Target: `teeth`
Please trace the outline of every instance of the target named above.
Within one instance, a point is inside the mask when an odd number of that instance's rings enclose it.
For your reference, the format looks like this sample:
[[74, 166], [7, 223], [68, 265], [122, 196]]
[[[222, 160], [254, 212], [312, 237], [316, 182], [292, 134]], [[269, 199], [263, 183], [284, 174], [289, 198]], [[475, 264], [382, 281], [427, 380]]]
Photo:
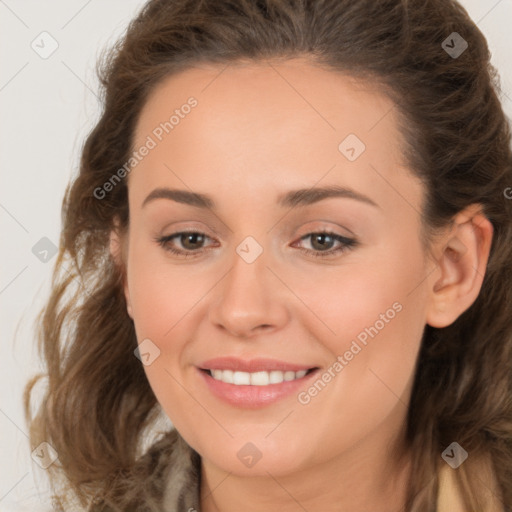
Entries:
[[229, 384], [242, 385], [265, 386], [271, 384], [278, 384], [284, 381], [290, 381], [302, 378], [306, 375], [307, 370], [303, 370], [295, 372], [291, 371], [281, 372], [283, 371], [261, 371], [252, 373], [239, 371], [214, 369], [210, 371], [210, 375], [215, 379]]

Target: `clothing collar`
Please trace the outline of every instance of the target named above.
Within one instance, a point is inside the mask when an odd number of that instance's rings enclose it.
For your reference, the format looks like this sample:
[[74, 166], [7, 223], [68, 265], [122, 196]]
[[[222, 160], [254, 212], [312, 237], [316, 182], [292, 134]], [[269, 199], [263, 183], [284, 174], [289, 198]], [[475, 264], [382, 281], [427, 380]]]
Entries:
[[173, 449], [169, 461], [169, 472], [167, 476], [167, 481], [163, 498], [163, 511], [168, 512], [200, 512], [199, 497], [200, 499], [201, 461], [199, 454], [191, 448], [177, 431], [174, 430], [171, 432], [173, 440]]

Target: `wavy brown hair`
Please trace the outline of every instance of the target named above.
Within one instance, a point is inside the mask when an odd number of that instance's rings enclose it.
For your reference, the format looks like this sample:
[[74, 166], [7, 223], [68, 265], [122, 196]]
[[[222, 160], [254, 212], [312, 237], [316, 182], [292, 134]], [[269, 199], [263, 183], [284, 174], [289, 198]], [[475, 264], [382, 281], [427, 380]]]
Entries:
[[[46, 440], [59, 452], [59, 463], [50, 467], [51, 478], [59, 508], [72, 500], [95, 510], [157, 510], [162, 491], [160, 465], [154, 461], [172, 449], [172, 435], [164, 436], [145, 454], [141, 443], [161, 409], [133, 352], [137, 344], [133, 323], [127, 313], [123, 289], [123, 270], [115, 265], [109, 253], [109, 234], [117, 217], [125, 230], [129, 222], [126, 180], [122, 180], [101, 200], [94, 195], [130, 157], [137, 120], [149, 94], [162, 79], [203, 62], [227, 65], [241, 61], [304, 56], [327, 69], [342, 71], [375, 83], [392, 99], [399, 117], [408, 167], [425, 184], [426, 200], [421, 214], [428, 240], [457, 213], [473, 203], [481, 204], [495, 231], [481, 292], [472, 306], [447, 328], [425, 327], [407, 421], [407, 444], [414, 454], [406, 510], [428, 512], [435, 510], [442, 451], [455, 439], [471, 455], [456, 473], [468, 510], [481, 510], [488, 490], [479, 475], [486, 467], [495, 474], [500, 498], [508, 511], [512, 505], [512, 202], [504, 192], [512, 185], [511, 131], [500, 102], [499, 80], [484, 36], [457, 1], [442, 0], [150, 0], [130, 24], [124, 36], [104, 57], [99, 68], [103, 107], [101, 117], [83, 145], [79, 172], [68, 187], [62, 208], [63, 226], [51, 295], [40, 316], [38, 335], [41, 354], [46, 366], [47, 388], [35, 414], [31, 415], [32, 388], [39, 375], [26, 385], [25, 408], [33, 447]], [[455, 31], [468, 42], [467, 51], [454, 59], [441, 47], [444, 40]]]

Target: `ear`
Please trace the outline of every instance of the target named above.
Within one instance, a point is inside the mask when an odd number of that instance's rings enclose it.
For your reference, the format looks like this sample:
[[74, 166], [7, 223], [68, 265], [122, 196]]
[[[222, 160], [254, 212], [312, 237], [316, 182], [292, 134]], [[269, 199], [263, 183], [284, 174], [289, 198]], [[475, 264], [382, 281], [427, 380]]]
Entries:
[[485, 273], [493, 235], [493, 228], [491, 223], [485, 216], [480, 205], [472, 205], [456, 215], [449, 233], [436, 243], [437, 248], [434, 248], [436, 269], [429, 277], [428, 282], [429, 300], [426, 321], [432, 327], [441, 328], [450, 325], [465, 311], [472, 305], [480, 292]]
[[125, 265], [126, 258], [125, 256], [126, 252], [128, 232], [124, 235], [121, 234], [121, 230], [118, 221], [114, 220], [115, 226], [110, 232], [110, 239], [109, 248], [111, 256], [114, 262], [123, 276], [123, 286], [127, 307], [128, 314], [133, 321], [133, 315], [129, 291], [126, 276], [126, 263]]

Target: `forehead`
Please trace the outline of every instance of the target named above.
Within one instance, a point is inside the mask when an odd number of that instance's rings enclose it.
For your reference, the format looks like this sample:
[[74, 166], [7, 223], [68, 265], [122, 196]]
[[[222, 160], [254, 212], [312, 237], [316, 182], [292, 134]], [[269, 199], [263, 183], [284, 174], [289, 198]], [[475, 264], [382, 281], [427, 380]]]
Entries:
[[[199, 109], [194, 110], [195, 117], [203, 123], [214, 116], [218, 129], [257, 128], [252, 123], [250, 127], [243, 121], [260, 122], [268, 130], [270, 122], [274, 120], [282, 121], [283, 113], [295, 122], [300, 119], [323, 132], [336, 132], [340, 135], [349, 128], [363, 134], [376, 126], [381, 120], [383, 114], [391, 113], [394, 105], [384, 94], [384, 89], [375, 82], [365, 81], [344, 73], [327, 69], [312, 61], [300, 58], [285, 60], [243, 61], [227, 64], [202, 64], [167, 77], [154, 88], [141, 112], [136, 132], [136, 142], [142, 142], [141, 137], [155, 129], [155, 123], [164, 122], [191, 97], [197, 98]], [[392, 114], [388, 126], [394, 119]]]
[[[151, 139], [153, 147], [128, 177], [142, 194], [163, 183], [198, 190], [219, 189], [219, 183], [240, 184], [253, 191], [268, 190], [268, 184], [277, 189], [284, 189], [292, 180], [296, 186], [312, 185], [326, 174], [349, 185], [371, 186], [371, 182], [382, 181], [378, 174], [398, 173], [403, 166], [401, 146], [402, 139], [397, 126], [397, 109], [376, 83], [359, 80], [349, 75], [328, 70], [303, 58], [277, 61], [243, 62], [226, 65], [201, 65], [167, 77], [153, 90], [139, 116], [133, 146], [135, 150]], [[180, 183], [179, 176], [186, 178], [186, 183]]]

